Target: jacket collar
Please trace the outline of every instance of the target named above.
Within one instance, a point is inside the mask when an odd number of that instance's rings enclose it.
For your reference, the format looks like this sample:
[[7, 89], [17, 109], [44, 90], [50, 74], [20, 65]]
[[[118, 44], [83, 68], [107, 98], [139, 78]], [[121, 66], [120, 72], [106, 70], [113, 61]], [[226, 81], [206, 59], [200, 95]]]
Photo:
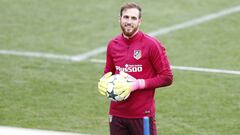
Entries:
[[138, 31], [133, 37], [129, 38], [126, 37], [122, 34], [121, 33], [121, 37], [123, 40], [124, 41], [127, 43], [129, 43], [129, 44], [137, 40], [141, 37], [142, 33], [141, 31]]

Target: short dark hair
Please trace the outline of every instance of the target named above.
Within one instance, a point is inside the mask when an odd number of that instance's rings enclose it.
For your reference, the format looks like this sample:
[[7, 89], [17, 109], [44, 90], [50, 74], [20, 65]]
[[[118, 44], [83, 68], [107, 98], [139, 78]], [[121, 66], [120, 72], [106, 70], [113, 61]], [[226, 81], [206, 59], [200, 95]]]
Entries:
[[126, 9], [128, 9], [135, 8], [139, 10], [139, 18], [141, 18], [141, 13], [142, 9], [141, 8], [138, 4], [131, 2], [127, 3], [125, 3], [125, 4], [121, 6], [120, 12], [120, 16], [122, 16], [122, 12]]

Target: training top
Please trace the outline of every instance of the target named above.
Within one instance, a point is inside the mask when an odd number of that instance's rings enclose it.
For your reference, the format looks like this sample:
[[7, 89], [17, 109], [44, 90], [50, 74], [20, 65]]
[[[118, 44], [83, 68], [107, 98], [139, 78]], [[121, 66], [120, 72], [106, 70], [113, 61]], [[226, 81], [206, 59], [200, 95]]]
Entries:
[[155, 116], [155, 102], [154, 100], [155, 88], [167, 86], [171, 84], [173, 80], [173, 76], [168, 59], [166, 54], [165, 49], [161, 43], [154, 38], [149, 36], [139, 30], [132, 38], [127, 39], [121, 34], [112, 39], [108, 44], [107, 48], [106, 59], [106, 63], [104, 73], [111, 72], [114, 74], [119, 74], [120, 71], [124, 71], [137, 79], [145, 79], [145, 88], [143, 89], [133, 91], [127, 99], [123, 101], [117, 102], [111, 101], [110, 105], [109, 114], [115, 116], [126, 118], [143, 118], [145, 115], [150, 117]]

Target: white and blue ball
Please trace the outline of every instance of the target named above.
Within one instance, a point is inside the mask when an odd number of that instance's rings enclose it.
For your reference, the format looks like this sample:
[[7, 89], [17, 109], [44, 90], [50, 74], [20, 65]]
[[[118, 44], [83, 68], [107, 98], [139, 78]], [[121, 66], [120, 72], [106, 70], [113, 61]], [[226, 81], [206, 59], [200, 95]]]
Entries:
[[116, 102], [119, 101], [123, 101], [124, 99], [119, 96], [121, 93], [117, 93], [114, 89], [114, 85], [117, 83], [123, 83], [127, 82], [127, 79], [126, 79], [122, 76], [120, 74], [116, 74], [114, 75], [113, 75], [109, 78], [108, 83], [107, 93], [107, 97], [111, 100]]

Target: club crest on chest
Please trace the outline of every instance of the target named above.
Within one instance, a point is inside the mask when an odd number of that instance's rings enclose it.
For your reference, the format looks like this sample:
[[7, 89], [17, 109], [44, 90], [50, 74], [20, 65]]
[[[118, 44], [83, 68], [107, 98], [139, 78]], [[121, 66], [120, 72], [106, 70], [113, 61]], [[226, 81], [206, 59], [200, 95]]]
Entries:
[[138, 60], [142, 57], [141, 50], [134, 50], [134, 52], [133, 57], [137, 60]]

